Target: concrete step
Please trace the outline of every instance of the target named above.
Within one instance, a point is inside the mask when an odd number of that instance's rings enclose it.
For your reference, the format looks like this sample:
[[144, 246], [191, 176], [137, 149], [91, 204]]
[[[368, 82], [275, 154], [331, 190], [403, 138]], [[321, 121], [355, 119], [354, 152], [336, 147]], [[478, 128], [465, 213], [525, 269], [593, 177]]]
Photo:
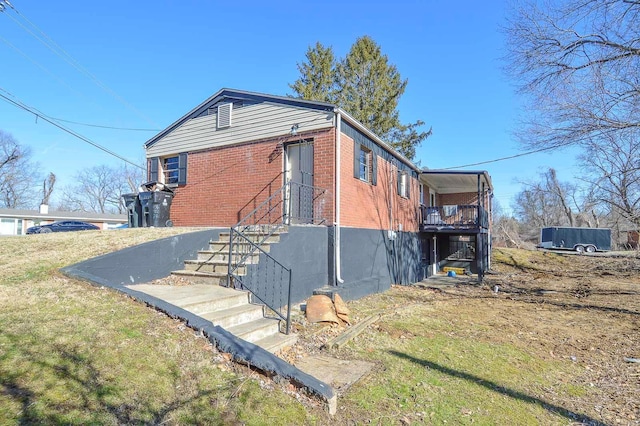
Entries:
[[[282, 233], [286, 233], [288, 230], [288, 226], [283, 224], [273, 225], [275, 224], [262, 224], [260, 225], [250, 225], [240, 226], [243, 232], [265, 233], [273, 232]], [[228, 233], [229, 232], [225, 230]]]
[[[220, 251], [218, 252], [210, 250], [203, 250], [198, 252], [197, 260], [204, 261], [221, 261], [228, 262], [229, 256], [229, 251]], [[245, 263], [250, 264], [258, 262], [259, 258], [259, 254], [256, 253], [248, 256]], [[236, 262], [243, 257], [242, 255], [234, 254], [232, 262]]]
[[[229, 265], [228, 262], [222, 261], [212, 261], [190, 260], [184, 260], [185, 270], [190, 270], [202, 272], [218, 273], [222, 273], [227, 274]], [[235, 269], [235, 273], [242, 275], [246, 274], [246, 266], [240, 266]]]
[[247, 304], [200, 314], [199, 316], [212, 322], [214, 325], [218, 325], [226, 329], [231, 332], [230, 328], [264, 318], [262, 305]]
[[[260, 233], [258, 232], [253, 232], [243, 232], [242, 235], [250, 241], [255, 242], [259, 242], [265, 240], [264, 242], [272, 243], [276, 243], [280, 241], [280, 233], [276, 232], [271, 235], [267, 232]], [[229, 241], [230, 236], [230, 232], [221, 232], [219, 235], [219, 241]]]
[[[219, 252], [224, 251], [229, 252], [229, 240], [225, 241], [211, 241], [209, 244], [209, 250], [212, 251]], [[234, 251], [237, 251], [245, 253], [251, 251], [252, 251], [253, 246], [247, 243], [234, 243]], [[271, 242], [267, 242], [257, 245], [264, 251], [269, 253]]]
[[283, 349], [294, 345], [298, 341], [298, 336], [294, 334], [287, 335], [282, 333], [278, 333], [260, 339], [252, 342], [258, 346], [272, 353], [275, 353]]
[[170, 274], [184, 277], [197, 278], [200, 283], [206, 282], [211, 285], [226, 286], [227, 282], [228, 274], [226, 273], [203, 272], [191, 270], [184, 269], [182, 270], [176, 270], [171, 272]]
[[196, 305], [208, 301], [227, 300], [229, 304], [233, 299], [238, 298], [234, 303], [240, 303], [240, 297], [243, 303], [248, 303], [248, 292], [233, 289], [220, 286], [213, 286], [196, 278], [192, 282], [192, 284], [179, 286], [171, 285], [141, 284], [134, 284], [127, 287], [146, 293], [182, 308], [187, 306]]
[[271, 318], [262, 318], [252, 321], [235, 325], [226, 329], [228, 331], [238, 337], [250, 342], [254, 343], [269, 336], [280, 334], [279, 327], [279, 320]]
[[214, 311], [232, 308], [247, 305], [249, 300], [249, 292], [223, 288], [229, 293], [218, 292], [213, 299], [211, 295], [202, 295], [187, 300], [183, 300], [181, 307], [186, 310], [200, 316]]

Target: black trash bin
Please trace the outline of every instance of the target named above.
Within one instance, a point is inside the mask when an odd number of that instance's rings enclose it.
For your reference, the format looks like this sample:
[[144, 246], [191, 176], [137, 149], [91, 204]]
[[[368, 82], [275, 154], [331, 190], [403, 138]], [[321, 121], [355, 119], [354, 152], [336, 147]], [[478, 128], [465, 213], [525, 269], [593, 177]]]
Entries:
[[123, 200], [128, 213], [128, 228], [142, 227], [142, 209], [140, 201], [137, 193], [130, 193], [122, 195]]
[[151, 183], [143, 184], [143, 188], [155, 188], [158, 190], [140, 192], [138, 195], [141, 205], [142, 216], [142, 227], [170, 227], [174, 224], [170, 219], [170, 208], [174, 194], [172, 190], [164, 185], [159, 183], [151, 187]]

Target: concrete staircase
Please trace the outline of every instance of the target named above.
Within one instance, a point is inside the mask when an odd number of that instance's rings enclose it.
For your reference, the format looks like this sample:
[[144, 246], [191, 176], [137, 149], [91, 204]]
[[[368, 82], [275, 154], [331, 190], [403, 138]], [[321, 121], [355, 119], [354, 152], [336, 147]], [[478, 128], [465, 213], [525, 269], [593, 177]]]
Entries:
[[[185, 269], [171, 272], [174, 275], [196, 277], [204, 278], [209, 280], [211, 284], [226, 285], [227, 281], [229, 260], [229, 232], [221, 232], [217, 241], [210, 241], [208, 249], [202, 250], [198, 252], [197, 259], [184, 261]], [[259, 244], [259, 247], [269, 254], [271, 244], [279, 243], [280, 233], [278, 232], [269, 237], [265, 242]], [[244, 263], [249, 264], [257, 264], [259, 259], [258, 254], [254, 254]], [[247, 235], [254, 243], [259, 238], [259, 234], [255, 233], [247, 233]], [[236, 271], [239, 275], [243, 275], [247, 272], [243, 266]], [[235, 258], [231, 260], [233, 267], [239, 259]], [[249, 246], [245, 243], [238, 243], [243, 246]]]
[[[247, 291], [241, 291], [224, 287], [227, 283], [229, 260], [229, 232], [222, 232], [217, 241], [211, 241], [208, 248], [198, 252], [197, 259], [184, 261], [185, 269], [171, 272], [174, 275], [186, 278], [193, 284], [179, 287], [173, 286], [177, 290], [173, 304], [210, 321], [240, 338], [273, 352], [294, 344], [297, 340], [297, 336], [280, 333], [280, 319], [265, 317], [266, 306], [251, 303], [251, 294]], [[270, 246], [279, 242], [280, 233], [276, 233], [260, 244], [261, 249], [269, 253]], [[260, 257], [256, 254], [248, 258], [247, 264], [257, 264]], [[245, 275], [247, 266], [242, 266], [235, 271], [239, 275]], [[261, 237], [256, 233], [248, 233], [247, 236], [254, 241]], [[232, 263], [238, 260], [232, 258]]]

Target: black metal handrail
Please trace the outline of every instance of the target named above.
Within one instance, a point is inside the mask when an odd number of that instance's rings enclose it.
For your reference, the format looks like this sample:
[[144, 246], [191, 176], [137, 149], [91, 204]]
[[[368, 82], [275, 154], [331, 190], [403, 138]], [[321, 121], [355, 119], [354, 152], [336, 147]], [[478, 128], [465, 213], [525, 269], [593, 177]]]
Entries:
[[[230, 284], [234, 287], [248, 290], [253, 296], [266, 306], [280, 318], [285, 321], [285, 333], [289, 334], [290, 330], [291, 292], [291, 270], [283, 265], [271, 256], [257, 244], [236, 230], [231, 228], [231, 241], [236, 240], [236, 246], [246, 247], [245, 254], [240, 256], [244, 259], [243, 266], [245, 274], [238, 273], [239, 269], [237, 265], [229, 272]], [[258, 264], [248, 264], [246, 261], [251, 254], [259, 258]]]
[[[261, 247], [275, 234], [290, 224], [321, 224], [325, 222], [324, 215], [325, 201], [324, 196], [327, 190], [290, 181], [261, 203], [230, 229], [228, 268], [228, 286], [247, 289], [258, 299], [285, 321], [287, 335], [290, 327], [290, 292], [291, 270], [280, 263]], [[288, 275], [288, 284], [286, 297], [276, 290], [284, 287], [277, 283], [275, 277]], [[256, 266], [248, 262], [256, 256], [260, 260]], [[268, 286], [263, 289], [260, 283], [261, 275]], [[283, 305], [286, 301], [286, 315], [282, 313]], [[246, 270], [247, 274], [243, 279], [240, 270]], [[272, 296], [269, 295], [269, 285], [273, 286]], [[269, 265], [261, 268], [260, 264]]]

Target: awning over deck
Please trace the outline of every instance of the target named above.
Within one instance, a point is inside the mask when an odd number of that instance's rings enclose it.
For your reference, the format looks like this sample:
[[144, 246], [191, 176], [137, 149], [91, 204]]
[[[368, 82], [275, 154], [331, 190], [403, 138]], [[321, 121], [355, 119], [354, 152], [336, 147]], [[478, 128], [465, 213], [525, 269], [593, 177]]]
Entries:
[[490, 176], [487, 171], [468, 171], [444, 170], [424, 169], [420, 175], [420, 181], [428, 186], [440, 194], [464, 193], [479, 192], [483, 190], [490, 191], [493, 189]]

